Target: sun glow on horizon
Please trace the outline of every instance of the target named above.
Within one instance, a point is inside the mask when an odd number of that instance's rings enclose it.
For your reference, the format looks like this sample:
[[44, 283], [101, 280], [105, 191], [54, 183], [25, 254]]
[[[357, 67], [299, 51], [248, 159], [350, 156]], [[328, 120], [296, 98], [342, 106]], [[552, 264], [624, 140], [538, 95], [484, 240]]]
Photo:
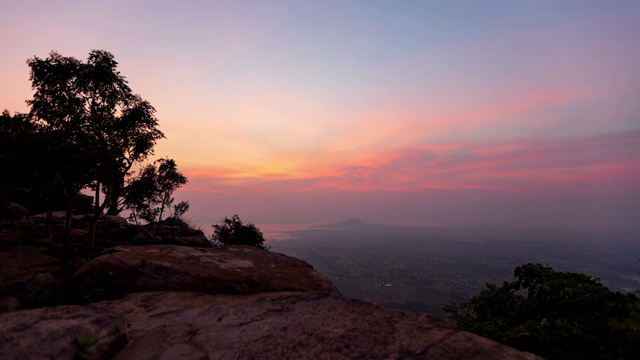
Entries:
[[[626, 220], [640, 209], [633, 201], [640, 198], [640, 83], [640, 5], [633, 1], [575, 3], [551, 1], [452, 4], [448, 2], [311, 2], [287, 1], [235, 3], [221, 1], [180, 3], [143, 1], [115, 6], [109, 2], [37, 1], [2, 5], [0, 28], [6, 46], [0, 61], [0, 105], [12, 112], [27, 112], [25, 101], [31, 96], [26, 59], [57, 49], [62, 55], [83, 58], [92, 48], [112, 51], [132, 89], [155, 106], [161, 129], [168, 137], [156, 144], [155, 157], [172, 157], [190, 181], [181, 191], [194, 196], [194, 211], [202, 213], [231, 209], [269, 218], [289, 216], [315, 221], [314, 215], [369, 213], [380, 218], [439, 218], [439, 212], [451, 207], [450, 219], [522, 221], [528, 217], [549, 219], [548, 208], [563, 209], [557, 219], [587, 208], [596, 210], [575, 222]], [[522, 203], [531, 200], [531, 211], [515, 217]], [[493, 209], [501, 215], [488, 216]], [[576, 206], [564, 208], [564, 201]]]

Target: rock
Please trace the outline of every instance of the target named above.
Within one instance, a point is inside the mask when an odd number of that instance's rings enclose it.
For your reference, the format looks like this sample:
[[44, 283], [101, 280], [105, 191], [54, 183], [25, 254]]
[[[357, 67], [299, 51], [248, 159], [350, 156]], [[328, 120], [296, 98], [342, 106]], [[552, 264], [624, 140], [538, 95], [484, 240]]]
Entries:
[[66, 267], [69, 269], [74, 269], [76, 270], [88, 262], [84, 258], [78, 257], [74, 257], [67, 262]]
[[[32, 231], [33, 235], [37, 238], [46, 238], [46, 223], [40, 223], [32, 226]], [[64, 233], [65, 227], [64, 223], [56, 222], [51, 222], [49, 230], [51, 235], [55, 236], [59, 236]]]
[[540, 359], [535, 356], [458, 329], [444, 321], [425, 314], [411, 313], [407, 314], [367, 303], [318, 292], [292, 292], [270, 293], [239, 296], [217, 295], [183, 292], [149, 292], [129, 295], [121, 300], [96, 304], [98, 308], [117, 308], [125, 311], [129, 326], [129, 343], [113, 358], [118, 360], [135, 359], [282, 359], [288, 358], [335, 359]]
[[110, 220], [105, 220], [102, 225], [103, 230], [107, 231], [106, 230], [114, 232], [118, 231], [124, 227], [119, 222]]
[[16, 281], [7, 284], [2, 288], [11, 292], [19, 300], [21, 304], [28, 308], [58, 305], [62, 298], [59, 281], [54, 278], [50, 273], [42, 273], [28, 276]]
[[103, 214], [105, 215], [101, 215], [100, 219], [103, 219], [106, 225], [111, 226], [116, 226], [117, 223], [118, 227], [126, 227], [130, 224], [128, 222], [125, 218], [115, 215], [109, 215]]
[[0, 288], [9, 284], [22, 281], [39, 273], [54, 272], [60, 268], [60, 260], [54, 256], [46, 255], [42, 249], [28, 246], [15, 246], [0, 253]]
[[89, 231], [90, 227], [90, 223], [86, 221], [82, 220], [79, 221], [73, 224], [73, 227], [80, 230]]
[[83, 230], [79, 229], [70, 229], [69, 238], [70, 242], [73, 243], [79, 244], [83, 244], [86, 242], [88, 231]]
[[199, 234], [192, 236], [176, 236], [167, 240], [169, 242], [173, 244], [190, 247], [211, 247], [211, 244], [204, 234]]
[[22, 308], [20, 303], [18, 299], [14, 297], [10, 296], [1, 296], [0, 294], [0, 313], [3, 313], [10, 312], [18, 310]]
[[19, 236], [12, 232], [13, 231], [5, 230], [0, 230], [0, 251], [3, 251], [13, 246], [18, 245], [19, 245], [20, 241], [19, 240]]
[[0, 313], [10, 312], [18, 310], [22, 308], [20, 303], [18, 299], [14, 297], [12, 293], [6, 289], [0, 288]]
[[124, 315], [111, 309], [73, 306], [56, 307], [16, 311], [0, 315], [0, 359], [109, 359], [127, 343], [127, 325]]
[[164, 225], [160, 224], [162, 225], [154, 225], [153, 228], [161, 235], [168, 236], [175, 235], [179, 235], [180, 233], [180, 227], [176, 226]]
[[[64, 220], [66, 216], [66, 211], [53, 211], [51, 217], [53, 219], [60, 219]], [[47, 213], [40, 213], [42, 214], [37, 214], [32, 216], [33, 219], [45, 221], [47, 216]]]
[[133, 238], [133, 243], [139, 245], [161, 244], [163, 243], [163, 239], [159, 236], [154, 235], [154, 234], [147, 230], [143, 230], [136, 234]]
[[[195, 248], [167, 245], [147, 245], [143, 246], [120, 246], [109, 249], [107, 253], [85, 264], [74, 274], [75, 282], [84, 293], [76, 296], [104, 293], [109, 294], [112, 300], [131, 292], [160, 290], [165, 291], [196, 291], [211, 294], [250, 294], [277, 291], [321, 291], [337, 294], [337, 289], [327, 278], [317, 272], [306, 262], [284, 255], [244, 246], [232, 246], [224, 248]], [[93, 301], [103, 300], [103, 297], [89, 298]], [[96, 292], [101, 289], [105, 291]]]

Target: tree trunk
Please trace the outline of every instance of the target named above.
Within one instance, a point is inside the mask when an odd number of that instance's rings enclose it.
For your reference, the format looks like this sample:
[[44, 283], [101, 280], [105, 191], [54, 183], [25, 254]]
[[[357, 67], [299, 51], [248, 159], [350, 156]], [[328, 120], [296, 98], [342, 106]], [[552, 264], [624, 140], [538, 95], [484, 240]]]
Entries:
[[96, 183], [94, 212], [93, 217], [90, 223], [89, 231], [87, 235], [87, 245], [86, 243], [87, 248], [92, 249], [94, 246], [95, 238], [95, 234], [97, 226], [98, 221], [102, 211], [100, 204], [100, 182]]
[[[111, 192], [111, 196], [109, 197], [107, 215], [119, 215], [121, 210], [119, 200], [123, 192], [124, 186], [124, 177], [118, 185], [114, 186]], [[106, 203], [106, 198], [105, 201]]]
[[157, 218], [156, 233], [156, 235], [159, 235], [159, 232], [160, 222], [162, 219], [163, 214], [165, 205], [165, 201], [163, 200], [161, 204], [158, 220]]
[[49, 199], [47, 206], [46, 218], [45, 223], [45, 238], [49, 239], [51, 235], [51, 222], [53, 210], [53, 202]]
[[65, 221], [65, 228], [63, 238], [65, 257], [67, 260], [71, 258], [71, 252], [70, 233], [71, 215], [72, 217], [73, 205], [75, 196], [75, 192], [74, 194], [70, 196], [68, 195], [67, 201]]

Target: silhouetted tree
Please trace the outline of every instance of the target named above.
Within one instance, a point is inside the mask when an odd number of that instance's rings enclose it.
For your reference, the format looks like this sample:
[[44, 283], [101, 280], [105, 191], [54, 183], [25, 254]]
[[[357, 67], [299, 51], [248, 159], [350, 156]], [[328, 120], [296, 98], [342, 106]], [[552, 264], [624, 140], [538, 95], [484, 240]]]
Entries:
[[[117, 197], [121, 191], [125, 178], [134, 164], [145, 159], [152, 154], [155, 142], [165, 136], [157, 127], [158, 123], [155, 117], [155, 110], [147, 101], [132, 93], [125, 78], [117, 70], [117, 63], [111, 53], [101, 50], [92, 50], [86, 63], [72, 57], [64, 57], [53, 50], [46, 59], [35, 57], [27, 61], [31, 69], [30, 79], [35, 92], [32, 100], [27, 101], [31, 108], [30, 114], [61, 148], [59, 152], [67, 170], [62, 176], [74, 184], [74, 188], [90, 185], [95, 191], [95, 211], [89, 234], [89, 246], [93, 245], [94, 232], [98, 219], [108, 205], [117, 208]], [[100, 193], [104, 194], [104, 200], [100, 200]]]
[[124, 200], [124, 207], [130, 211], [129, 220], [134, 222], [140, 226], [141, 221], [152, 222], [156, 216], [151, 210], [156, 190], [156, 169], [154, 165], [150, 164], [140, 169], [138, 176], [129, 179]]
[[10, 209], [28, 205], [27, 197], [32, 194], [32, 189], [36, 188], [35, 178], [36, 170], [33, 162], [37, 160], [36, 130], [35, 125], [31, 123], [25, 115], [17, 114], [11, 115], [7, 109], [0, 114], [0, 218], [12, 218], [15, 214]]
[[[172, 159], [162, 158], [148, 165], [141, 169], [138, 176], [130, 180], [126, 190], [127, 194], [124, 201], [125, 207], [131, 211], [130, 218], [137, 224], [142, 220], [151, 223], [155, 223], [159, 224], [162, 220], [166, 209], [170, 209], [174, 201], [173, 194], [178, 188], [187, 183], [187, 179], [177, 168], [176, 162]], [[179, 212], [181, 217], [189, 208], [188, 202], [183, 202], [175, 206], [174, 211]]]
[[159, 206], [158, 227], [161, 220], [162, 222], [165, 208], [170, 208], [173, 203], [174, 199], [172, 196], [174, 191], [188, 182], [187, 178], [182, 173], [177, 170], [177, 165], [173, 159], [161, 159], [157, 161], [158, 165], [157, 178], [157, 183]]
[[250, 246], [265, 250], [268, 250], [264, 245], [265, 240], [261, 231], [252, 223], [244, 224], [238, 215], [233, 215], [231, 218], [225, 217], [220, 224], [213, 225], [214, 231], [211, 240], [213, 244], [218, 246], [237, 245], [243, 245]]

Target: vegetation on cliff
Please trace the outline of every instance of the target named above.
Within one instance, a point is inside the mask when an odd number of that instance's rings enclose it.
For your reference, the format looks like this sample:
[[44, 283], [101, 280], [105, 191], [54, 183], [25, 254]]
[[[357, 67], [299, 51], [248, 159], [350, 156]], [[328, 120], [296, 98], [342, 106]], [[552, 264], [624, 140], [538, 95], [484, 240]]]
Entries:
[[261, 231], [252, 223], [244, 224], [238, 215], [233, 215], [231, 218], [225, 217], [220, 224], [213, 225], [214, 231], [211, 240], [213, 244], [218, 246], [239, 245], [252, 246], [260, 249], [267, 250], [264, 244], [265, 240]]
[[[113, 54], [103, 50], [92, 50], [86, 61], [64, 56], [53, 50], [46, 58], [33, 57], [27, 61], [30, 71], [30, 79], [34, 93], [32, 99], [26, 101], [30, 108], [29, 114], [10, 114], [6, 109], [0, 117], [0, 189], [2, 200], [0, 215], [5, 219], [16, 219], [29, 213], [44, 211], [48, 213], [46, 235], [50, 233], [49, 227], [52, 211], [61, 208], [66, 210], [65, 243], [68, 247], [72, 213], [79, 208], [75, 202], [81, 189], [93, 189], [93, 206], [86, 209], [93, 213], [86, 238], [86, 246], [93, 248], [97, 223], [105, 211], [111, 215], [116, 215], [125, 208], [136, 214], [142, 211], [144, 221], [160, 223], [167, 210], [176, 218], [184, 214], [189, 208], [187, 201], [173, 206], [172, 193], [188, 181], [178, 170], [174, 160], [165, 158], [145, 167], [141, 164], [152, 155], [156, 142], [165, 136], [159, 129], [153, 106], [131, 90], [125, 77], [119, 72]], [[143, 166], [137, 178], [131, 178], [134, 166]], [[151, 174], [151, 183], [139, 180]]]
[[613, 292], [600, 283], [599, 279], [581, 273], [559, 272], [543, 265], [530, 263], [516, 268], [514, 274], [516, 281], [506, 282], [501, 286], [488, 284], [486, 289], [466, 303], [448, 305], [445, 309], [450, 315], [451, 319], [464, 329], [525, 351], [529, 351], [550, 359], [587, 358], [640, 358], [640, 301], [635, 295]]

